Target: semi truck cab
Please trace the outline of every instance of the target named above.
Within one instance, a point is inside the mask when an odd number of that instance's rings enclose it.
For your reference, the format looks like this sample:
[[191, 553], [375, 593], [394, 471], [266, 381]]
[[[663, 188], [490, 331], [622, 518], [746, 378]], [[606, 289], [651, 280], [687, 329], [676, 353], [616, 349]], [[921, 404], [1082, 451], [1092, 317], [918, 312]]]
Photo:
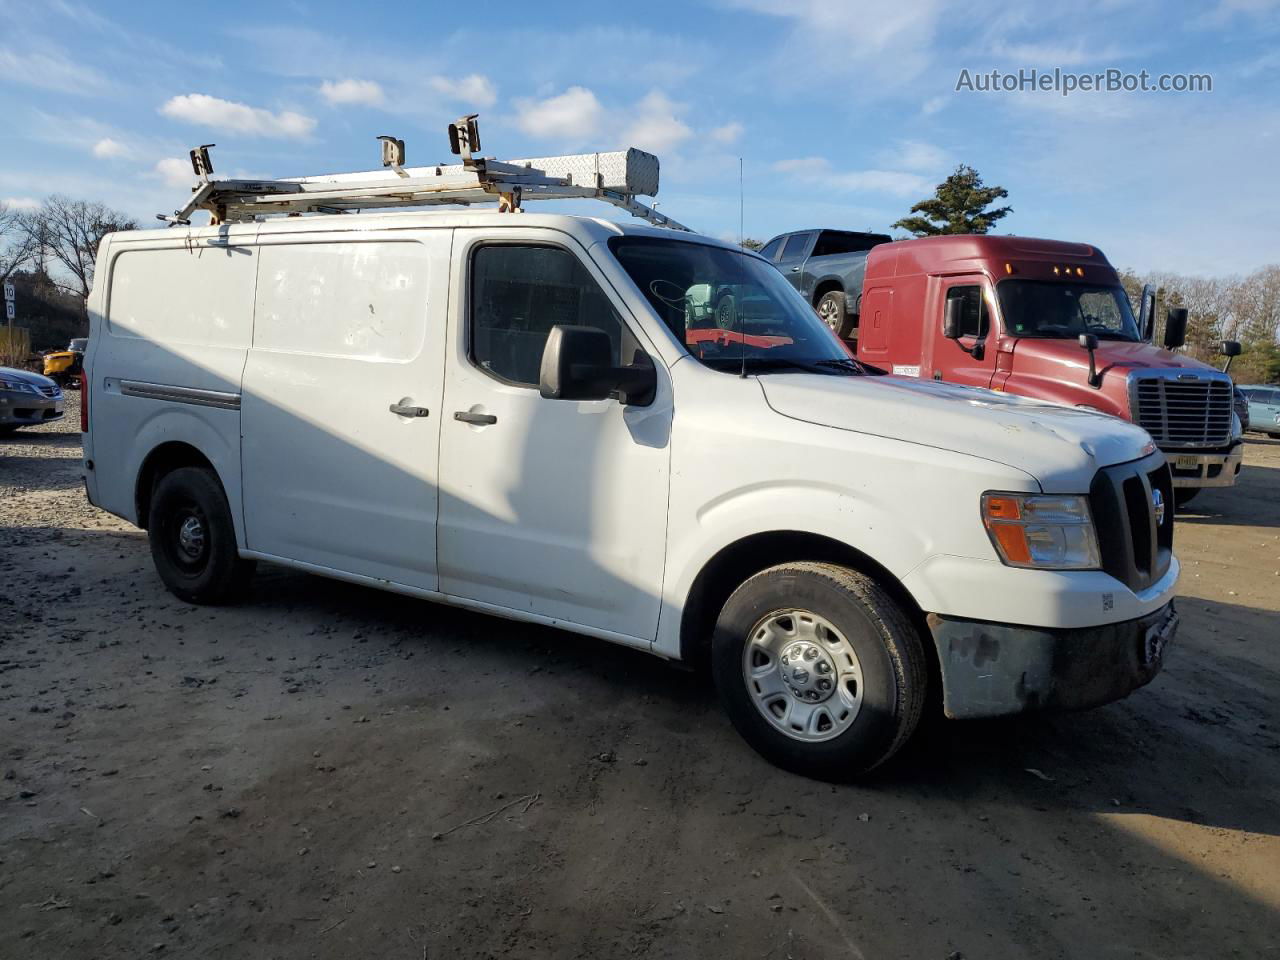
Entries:
[[1102, 412], [1131, 421], [1146, 429], [1171, 463], [1177, 504], [1186, 504], [1200, 488], [1233, 485], [1243, 459], [1242, 426], [1233, 411], [1233, 384], [1228, 374], [1174, 351], [1185, 337], [1185, 312], [1172, 311], [1163, 348], [1154, 344], [1135, 318], [1117, 273], [1100, 250], [1088, 244], [1016, 237], [964, 235], [921, 238], [877, 246], [869, 252], [859, 308], [861, 332], [856, 345], [858, 359], [887, 373], [975, 386]]

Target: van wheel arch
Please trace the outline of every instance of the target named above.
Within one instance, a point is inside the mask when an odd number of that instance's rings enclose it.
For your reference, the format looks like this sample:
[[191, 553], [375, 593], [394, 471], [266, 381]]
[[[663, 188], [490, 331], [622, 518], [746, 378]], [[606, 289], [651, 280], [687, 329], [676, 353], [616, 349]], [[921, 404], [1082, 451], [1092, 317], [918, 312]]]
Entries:
[[188, 443], [179, 441], [169, 441], [158, 446], [148, 454], [139, 470], [135, 488], [135, 506], [137, 518], [137, 526], [144, 530], [148, 528], [151, 502], [156, 486], [164, 476], [179, 468], [194, 467], [206, 469], [213, 473], [221, 486], [221, 478], [210, 460], [197, 448]]
[[924, 613], [911, 595], [894, 575], [870, 556], [840, 541], [820, 535], [798, 531], [774, 531], [748, 536], [724, 547], [705, 564], [692, 584], [683, 609], [680, 633], [680, 659], [695, 670], [704, 671], [709, 667], [710, 644], [715, 624], [730, 595], [750, 577], [776, 565], [798, 562], [822, 562], [847, 567], [870, 577], [900, 605], [920, 633], [928, 662], [930, 690], [940, 691], [938, 654]]

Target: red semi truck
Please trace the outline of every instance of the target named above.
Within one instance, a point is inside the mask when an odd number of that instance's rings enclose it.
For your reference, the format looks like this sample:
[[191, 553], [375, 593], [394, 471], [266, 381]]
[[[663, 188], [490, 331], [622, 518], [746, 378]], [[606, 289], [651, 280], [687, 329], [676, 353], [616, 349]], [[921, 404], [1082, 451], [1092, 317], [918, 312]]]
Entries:
[[[1200, 488], [1233, 485], [1242, 464], [1243, 444], [1232, 381], [1226, 373], [1174, 351], [1185, 339], [1186, 311], [1170, 310], [1163, 347], [1153, 344], [1154, 297], [1145, 292], [1140, 317], [1135, 319], [1118, 275], [1101, 251], [1087, 244], [1007, 236], [955, 235], [876, 243], [865, 253], [860, 288], [842, 291], [848, 317], [844, 331], [859, 360], [886, 373], [966, 384], [1103, 412], [1137, 423], [1148, 431], [1171, 463], [1177, 505], [1186, 504]], [[1238, 354], [1239, 344], [1223, 342], [1224, 355]], [[815, 272], [800, 266], [795, 278]]]

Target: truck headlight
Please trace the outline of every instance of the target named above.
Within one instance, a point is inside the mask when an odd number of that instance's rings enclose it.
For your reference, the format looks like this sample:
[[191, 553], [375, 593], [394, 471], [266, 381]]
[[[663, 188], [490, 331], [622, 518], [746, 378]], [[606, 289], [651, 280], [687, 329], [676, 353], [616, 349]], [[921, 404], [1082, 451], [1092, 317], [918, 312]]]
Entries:
[[1100, 567], [1100, 556], [1094, 527], [1087, 500], [1084, 496], [1034, 495], [1011, 493], [989, 492], [982, 496], [982, 516], [988, 534], [1002, 561], [1009, 566], [1048, 569], [1096, 569]]

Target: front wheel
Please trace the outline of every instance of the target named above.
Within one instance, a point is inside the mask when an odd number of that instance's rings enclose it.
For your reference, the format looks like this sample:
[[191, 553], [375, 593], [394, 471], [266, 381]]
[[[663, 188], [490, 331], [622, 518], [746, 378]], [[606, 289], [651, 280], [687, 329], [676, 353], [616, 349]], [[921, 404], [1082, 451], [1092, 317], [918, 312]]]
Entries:
[[871, 578], [843, 566], [805, 562], [776, 566], [751, 577], [731, 595], [720, 615], [712, 642], [712, 670], [720, 699], [736, 729], [764, 758], [792, 772], [824, 780], [848, 781], [884, 763], [905, 744], [919, 722], [927, 691], [927, 668], [920, 634], [899, 604]]
[[239, 557], [230, 509], [218, 478], [211, 470], [197, 467], [184, 467], [172, 471], [161, 478], [155, 488], [150, 508], [148, 530], [154, 564], [165, 586], [180, 599], [197, 604], [220, 604], [235, 598], [243, 592], [256, 565]]

